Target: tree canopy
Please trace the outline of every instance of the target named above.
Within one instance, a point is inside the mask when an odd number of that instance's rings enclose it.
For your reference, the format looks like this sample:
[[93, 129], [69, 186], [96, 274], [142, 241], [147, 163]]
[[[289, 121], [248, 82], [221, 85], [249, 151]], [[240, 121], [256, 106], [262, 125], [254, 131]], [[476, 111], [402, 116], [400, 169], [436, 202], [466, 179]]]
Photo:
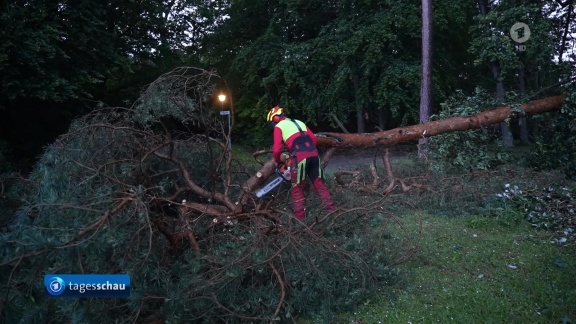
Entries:
[[[16, 150], [23, 155], [28, 151], [37, 154], [39, 148], [55, 138], [55, 134], [64, 132], [72, 118], [97, 107], [123, 105], [136, 99], [143, 86], [183, 62], [197, 62], [202, 38], [216, 27], [221, 16], [220, 11], [222, 4], [215, 1], [114, 1], [110, 2], [92, 1], [32, 1], [3, 1], [0, 16], [0, 107], [0, 134], [11, 142]], [[26, 141], [19, 129], [23, 129], [33, 136]]]

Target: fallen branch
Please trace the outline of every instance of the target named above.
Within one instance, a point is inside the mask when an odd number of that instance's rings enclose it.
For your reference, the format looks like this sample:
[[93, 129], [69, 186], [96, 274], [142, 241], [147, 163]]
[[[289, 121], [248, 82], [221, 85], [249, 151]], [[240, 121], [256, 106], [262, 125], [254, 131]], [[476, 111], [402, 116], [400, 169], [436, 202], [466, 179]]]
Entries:
[[254, 152], [253, 155], [254, 160], [261, 165], [263, 165], [267, 162], [264, 162], [258, 159], [259, 156], [267, 154], [272, 154], [272, 150], [259, 150], [261, 151]]
[[190, 173], [185, 164], [180, 160], [174, 157], [170, 156], [157, 152], [152, 152], [158, 157], [170, 161], [177, 165], [189, 189], [196, 194], [200, 196], [208, 199], [212, 199], [212, 198], [218, 202], [223, 204], [230, 212], [237, 213], [241, 212], [241, 206], [231, 201], [228, 196], [218, 192], [214, 193], [206, 190], [199, 186], [194, 182]]
[[196, 238], [189, 224], [188, 220], [186, 219], [183, 232], [176, 233], [172, 233], [164, 226], [158, 221], [154, 221], [154, 224], [158, 231], [163, 234], [170, 243], [171, 247], [176, 248], [180, 247], [184, 238], [188, 239], [192, 247], [196, 253], [200, 254], [201, 250]]
[[252, 194], [260, 187], [264, 184], [269, 177], [275, 173], [276, 164], [274, 160], [272, 159], [263, 165], [261, 169], [255, 173], [252, 177], [247, 180], [242, 187], [242, 191], [239, 196], [239, 200], [241, 205], [245, 205], [250, 199]]
[[401, 188], [403, 192], [406, 192], [413, 188], [426, 189], [426, 187], [420, 184], [414, 183], [410, 185], [406, 185], [403, 180], [395, 177], [392, 170], [390, 159], [390, 154], [387, 148], [383, 157], [383, 162], [386, 170], [387, 176], [390, 182], [386, 189], [385, 189], [381, 195], [386, 196], [396, 188], [396, 183], [400, 183]]
[[[408, 230], [400, 220], [400, 219], [393, 214], [391, 214], [391, 218], [399, 225], [406, 238], [406, 248], [403, 252], [408, 252], [402, 254], [399, 258], [393, 261], [390, 265], [391, 266], [397, 265], [404, 262], [408, 261], [414, 254], [417, 250], [418, 246], [417, 244], [412, 244]], [[419, 225], [420, 223], [420, 232], [421, 230], [422, 222], [420, 217]]]
[[20, 257], [22, 258], [19, 258], [17, 263], [14, 266], [10, 272], [7, 283], [7, 288], [5, 293], [3, 302], [0, 305], [0, 315], [4, 314], [3, 311], [4, 305], [7, 305], [8, 300], [10, 291], [12, 286], [11, 285], [12, 278], [15, 271], [24, 257]]
[[281, 291], [279, 300], [278, 305], [275, 311], [273, 318], [276, 318], [279, 314], [281, 310], [283, 307], [286, 295], [286, 291], [285, 284], [284, 280], [283, 280], [279, 271], [270, 260], [269, 264], [273, 271], [280, 286]]
[[[360, 187], [358, 191], [365, 193], [370, 194], [374, 193], [377, 189], [379, 185], [379, 177], [377, 173], [376, 168], [373, 162], [369, 167], [373, 179], [371, 184], [366, 184], [364, 181], [362, 187], [360, 184], [362, 177], [362, 171], [352, 170], [339, 170], [334, 173], [334, 179], [339, 185], [344, 186], [347, 184], [348, 187]], [[344, 181], [343, 177], [348, 175], [352, 175], [352, 181]]]
[[215, 215], [224, 215], [230, 213], [226, 207], [222, 206], [215, 205], [209, 204], [204, 204], [188, 202], [183, 202], [181, 208], [180, 206], [180, 211], [181, 215], [186, 216], [193, 212], [198, 212], [206, 214]]
[[334, 113], [330, 113], [329, 115], [330, 115], [338, 127], [345, 133], [350, 133], [347, 130]]
[[374, 162], [370, 165], [370, 171], [373, 178], [373, 182], [370, 184], [361, 189], [364, 192], [368, 193], [372, 193], [376, 191], [378, 187], [379, 183], [379, 176], [378, 176]]
[[321, 159], [322, 168], [325, 168], [326, 166], [329, 162], [331, 158], [338, 150], [338, 148], [332, 147], [322, 154]]
[[111, 210], [107, 211], [98, 218], [94, 223], [87, 227], [82, 229], [78, 232], [78, 237], [80, 237], [84, 235], [88, 232], [94, 230], [98, 228], [106, 221], [112, 216], [121, 210], [133, 200], [133, 197], [127, 197], [122, 199], [122, 200], [116, 207]]
[[196, 239], [192, 230], [193, 229], [187, 228], [179, 235], [186, 237], [189, 241], [193, 248], [197, 254], [200, 254], [201, 250], [199, 245]]

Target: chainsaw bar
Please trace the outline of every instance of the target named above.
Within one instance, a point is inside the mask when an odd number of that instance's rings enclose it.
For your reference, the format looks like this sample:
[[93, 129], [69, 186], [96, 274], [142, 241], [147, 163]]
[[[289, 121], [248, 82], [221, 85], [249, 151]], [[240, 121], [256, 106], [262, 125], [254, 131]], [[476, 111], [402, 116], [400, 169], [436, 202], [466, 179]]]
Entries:
[[257, 197], [260, 198], [265, 195], [271, 191], [283, 182], [285, 180], [281, 177], [278, 177], [268, 184], [263, 188], [259, 190], [256, 194]]
[[260, 198], [267, 194], [277, 187], [283, 182], [289, 182], [291, 178], [290, 169], [288, 166], [283, 173], [278, 170], [279, 169], [276, 170], [279, 175], [279, 176], [257, 192], [256, 193], [257, 198]]

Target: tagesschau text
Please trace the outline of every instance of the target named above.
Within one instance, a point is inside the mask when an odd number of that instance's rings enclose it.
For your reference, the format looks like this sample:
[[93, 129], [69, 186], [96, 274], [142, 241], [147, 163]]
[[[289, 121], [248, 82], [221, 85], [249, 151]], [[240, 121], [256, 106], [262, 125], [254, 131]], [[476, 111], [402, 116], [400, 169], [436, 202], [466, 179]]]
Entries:
[[44, 278], [45, 295], [51, 297], [89, 298], [118, 298], [130, 296], [130, 276], [126, 274], [47, 274]]

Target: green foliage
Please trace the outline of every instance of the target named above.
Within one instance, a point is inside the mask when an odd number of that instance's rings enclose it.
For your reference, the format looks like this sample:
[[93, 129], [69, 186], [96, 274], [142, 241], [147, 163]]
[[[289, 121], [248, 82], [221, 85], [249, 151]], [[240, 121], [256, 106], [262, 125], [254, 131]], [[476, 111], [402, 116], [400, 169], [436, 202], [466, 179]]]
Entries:
[[0, 82], [2, 86], [0, 92], [0, 99], [5, 102], [23, 98], [35, 98], [48, 101], [62, 101], [72, 98], [89, 97], [93, 85], [101, 82], [115, 66], [126, 62], [122, 55], [113, 49], [115, 37], [105, 24], [105, 12], [101, 4], [88, 2], [81, 5], [73, 4], [61, 5], [55, 1], [31, 1], [20, 3], [16, 2], [7, 4], [0, 15], [0, 34], [3, 41], [0, 47]]
[[[355, 3], [344, 1], [329, 2], [321, 1], [281, 1], [272, 3], [264, 1], [239, 1], [232, 3], [227, 12], [230, 16], [217, 31], [206, 40], [210, 55], [209, 61], [222, 68], [241, 90], [238, 110], [247, 112], [239, 116], [240, 123], [253, 126], [255, 119], [259, 123], [272, 105], [280, 104], [288, 109], [296, 117], [306, 121], [312, 126], [336, 127], [329, 114], [334, 113], [345, 125], [355, 124], [357, 112], [368, 111], [373, 117], [373, 123], [381, 117], [386, 127], [413, 123], [418, 120], [418, 99], [420, 79], [420, 8], [416, 5], [400, 1], [385, 3], [374, 1]], [[467, 21], [470, 21], [474, 8], [467, 1], [441, 1], [433, 14], [439, 18], [434, 20], [437, 35], [447, 41], [438, 44], [435, 55], [443, 72], [468, 70], [461, 60], [455, 60], [451, 55], [466, 56], [466, 42], [453, 43], [467, 34]], [[459, 79], [435, 69], [435, 97], [443, 99]], [[462, 50], [445, 51], [443, 46]]]
[[[339, 316], [340, 323], [449, 323], [500, 323], [504, 322], [527, 323], [570, 323], [576, 319], [576, 311], [573, 306], [576, 302], [576, 285], [574, 278], [576, 271], [575, 252], [573, 248], [550, 244], [547, 234], [533, 230], [525, 222], [512, 227], [499, 225], [498, 221], [485, 215], [474, 215], [458, 218], [447, 217], [426, 213], [407, 213], [401, 217], [409, 230], [415, 230], [420, 224], [424, 233], [420, 241], [421, 250], [413, 260], [397, 268], [408, 279], [360, 308]], [[470, 223], [483, 223], [483, 227], [471, 227]]]
[[[390, 218], [378, 206], [340, 213], [309, 230], [302, 224], [293, 224], [291, 215], [280, 215], [247, 203], [245, 213], [237, 214], [224, 210], [235, 209], [242, 183], [253, 170], [241, 161], [235, 162], [227, 148], [224, 128], [219, 124], [209, 103], [213, 88], [212, 73], [194, 69], [180, 69], [162, 77], [148, 88], [134, 107], [99, 110], [74, 121], [68, 132], [47, 148], [29, 178], [30, 187], [20, 193], [21, 206], [0, 235], [0, 278], [3, 300], [10, 303], [2, 312], [1, 319], [12, 323], [81, 322], [113, 321], [121, 323], [160, 318], [170, 322], [233, 323], [291, 317], [304, 314], [329, 321], [337, 311], [353, 309], [376, 294], [385, 283], [394, 281], [394, 272], [390, 267], [390, 253], [403, 242], [400, 238], [383, 245], [382, 237]], [[132, 295], [126, 299], [55, 299], [44, 296], [41, 277], [49, 273], [128, 273], [131, 277]], [[203, 205], [221, 212], [185, 212], [185, 203]], [[310, 210], [310, 221], [317, 216]], [[275, 208], [286, 208], [277, 202]]]
[[30, 188], [25, 178], [21, 175], [12, 152], [9, 147], [4, 141], [0, 140], [0, 228], [3, 228], [12, 222], [16, 211], [20, 207], [21, 195], [25, 194]]
[[71, 98], [90, 97], [98, 90], [94, 85], [112, 79], [112, 85], [120, 81], [125, 71], [145, 71], [155, 61], [165, 69], [172, 68], [170, 60], [183, 61], [177, 56], [183, 54], [197, 54], [200, 39], [215, 27], [220, 5], [217, 1], [203, 2], [190, 0], [174, 2], [169, 6], [165, 3], [150, 1], [139, 2], [117, 1], [112, 6], [96, 1], [71, 2], [64, 4], [58, 1], [41, 1], [31, 0], [6, 3], [0, 15], [0, 37], [3, 41], [0, 45], [0, 97], [1, 101], [36, 98], [48, 101], [63, 101]]
[[[452, 171], [473, 170], [486, 170], [491, 169], [507, 161], [509, 157], [502, 144], [494, 135], [490, 127], [443, 134], [432, 138], [430, 142], [430, 158], [432, 162], [432, 167], [438, 170]], [[474, 96], [466, 96], [463, 92], [459, 91], [442, 105], [443, 109], [439, 114], [432, 116], [431, 120], [443, 119], [458, 116], [465, 116], [478, 113], [488, 108], [493, 108], [503, 104], [481, 89], [477, 88]]]
[[[522, 204], [516, 205], [513, 200], [496, 196], [521, 187], [524, 197], [541, 197], [546, 201], [549, 187], [555, 188], [550, 200], [542, 204], [549, 211], [561, 211], [565, 216], [570, 212], [569, 205], [574, 206], [574, 194], [575, 182], [564, 179], [560, 171], [535, 171], [515, 163], [504, 165], [491, 171], [460, 174], [447, 174], [432, 172], [424, 168], [416, 152], [409, 154], [393, 151], [391, 161], [394, 177], [406, 180], [407, 185], [418, 182], [428, 189], [423, 191], [412, 190], [403, 193], [398, 189], [386, 197], [385, 210], [393, 212], [402, 222], [407, 233], [420, 233], [417, 242], [419, 248], [414, 258], [394, 268], [402, 279], [362, 306], [339, 316], [335, 323], [432, 323], [499, 323], [504, 322], [533, 323], [554, 323], [576, 318], [576, 287], [575, 238], [564, 235], [564, 230], [554, 231], [542, 230], [532, 226]], [[349, 195], [348, 201], [362, 198]], [[325, 323], [313, 320], [304, 323]], [[565, 195], [571, 191], [572, 199]], [[529, 158], [525, 150], [524, 160]], [[377, 162], [377, 169], [383, 165]], [[508, 182], [510, 186], [502, 188]]]
[[200, 43], [204, 35], [211, 32], [222, 18], [220, 13], [225, 4], [221, 1], [186, 0], [180, 1], [116, 1], [112, 4], [93, 0], [79, 1], [33, 0], [27, 1], [2, 1], [0, 13], [0, 106], [0, 137], [6, 138], [17, 155], [35, 159], [41, 154], [42, 148], [68, 129], [72, 119], [94, 109], [108, 106], [126, 106], [135, 101], [144, 87], [159, 76], [175, 67], [198, 62]]
[[576, 203], [576, 190], [568, 187], [553, 187], [537, 188], [530, 190], [521, 190], [518, 186], [514, 185], [506, 184], [504, 192], [497, 194], [503, 200], [506, 205], [510, 205], [513, 212], [521, 213], [523, 217], [535, 228], [554, 231], [555, 241], [561, 244], [568, 242], [573, 243], [576, 241], [576, 211], [574, 207]]
[[[533, 4], [515, 0], [506, 0], [491, 5], [486, 15], [479, 14], [475, 18], [475, 22], [470, 28], [470, 46], [468, 50], [474, 57], [473, 64], [478, 67], [485, 67], [495, 63], [498, 67], [500, 74], [494, 77], [493, 71], [482, 68], [484, 78], [477, 80], [476, 85], [491, 89], [495, 82], [501, 81], [506, 89], [518, 89], [519, 70], [523, 71], [525, 91], [538, 90], [544, 82], [555, 82], [554, 78], [548, 79], [552, 71], [557, 71], [558, 67], [553, 61], [555, 50], [555, 39], [549, 36], [554, 25], [552, 15], [549, 11], [554, 6], [543, 2]], [[517, 44], [511, 39], [510, 34], [512, 26], [519, 22], [527, 24], [530, 30], [530, 37], [524, 44]], [[526, 50], [517, 50], [516, 45], [524, 45]], [[482, 80], [492, 80], [487, 83]]]
[[[388, 259], [374, 229], [383, 226], [388, 219], [383, 215], [347, 214], [338, 221], [345, 225], [361, 216], [368, 217], [373, 221], [349, 226], [341, 226], [320, 236], [300, 228], [301, 233], [291, 234], [291, 224], [280, 224], [290, 230], [267, 234], [260, 232], [258, 228], [274, 228], [275, 224], [255, 213], [247, 220], [222, 220], [206, 216], [195, 219], [193, 227], [202, 253], [196, 253], [189, 244], [175, 249], [155, 228], [156, 223], [169, 223], [176, 215], [159, 212], [148, 201], [165, 191], [172, 195], [175, 189], [168, 184], [178, 179], [160, 180], [152, 187], [139, 169], [152, 169], [159, 173], [169, 168], [165, 161], [150, 158], [142, 167], [127, 158], [139, 152], [125, 144], [139, 138], [139, 132], [101, 128], [95, 135], [104, 141], [85, 142], [81, 136], [49, 147], [30, 179], [39, 185], [29, 195], [31, 206], [22, 210], [2, 239], [2, 258], [4, 262], [43, 250], [41, 259], [24, 258], [18, 266], [10, 296], [11, 306], [5, 312], [4, 319], [20, 319], [21, 323], [65, 322], [80, 316], [87, 322], [105, 318], [122, 322], [133, 321], [132, 314], [162, 318], [177, 322], [189, 322], [203, 318], [205, 323], [238, 322], [237, 315], [259, 318], [272, 317], [282, 294], [282, 289], [274, 269], [279, 269], [287, 289], [286, 308], [281, 314], [285, 318], [302, 314], [330, 320], [337, 311], [352, 310], [368, 298], [373, 297], [384, 282], [394, 282]], [[129, 273], [134, 287], [128, 300], [54, 300], [43, 296], [40, 276], [47, 273]], [[174, 155], [190, 161], [187, 166], [199, 183], [206, 179], [202, 175], [208, 161], [201, 158], [204, 149], [197, 142], [190, 146], [183, 143], [175, 148]], [[112, 216], [95, 232], [86, 237], [78, 237], [78, 231], [89, 226], [101, 216], [97, 209], [112, 209], [127, 197], [132, 200], [127, 207]], [[115, 172], [102, 174], [94, 173], [92, 166], [108, 164]], [[86, 126], [76, 122], [72, 130], [86, 130]], [[126, 193], [119, 190], [128, 185], [130, 189]], [[90, 124], [102, 124], [95, 119]], [[395, 247], [392, 241], [388, 249]]]
[[558, 169], [563, 170], [567, 178], [576, 178], [576, 96], [573, 91], [569, 91], [572, 87], [568, 89], [564, 105], [559, 112], [551, 116], [539, 117], [539, 124], [541, 128], [536, 139], [535, 146], [528, 161], [528, 165], [538, 170]]

